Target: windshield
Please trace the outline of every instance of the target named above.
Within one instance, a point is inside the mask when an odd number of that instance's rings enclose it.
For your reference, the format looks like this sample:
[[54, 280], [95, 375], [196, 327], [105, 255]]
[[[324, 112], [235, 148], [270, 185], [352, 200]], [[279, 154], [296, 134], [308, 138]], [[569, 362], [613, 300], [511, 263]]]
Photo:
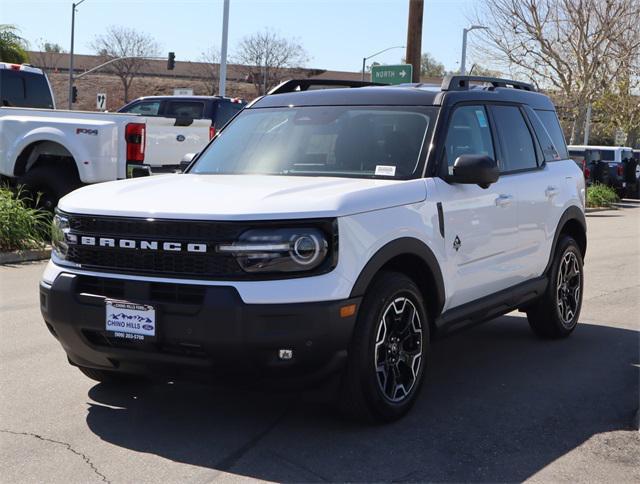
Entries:
[[408, 178], [416, 174], [422, 146], [436, 113], [435, 108], [404, 107], [314, 106], [308, 107], [246, 109], [215, 139], [197, 160], [189, 173], [208, 174], [255, 174], [353, 177]]

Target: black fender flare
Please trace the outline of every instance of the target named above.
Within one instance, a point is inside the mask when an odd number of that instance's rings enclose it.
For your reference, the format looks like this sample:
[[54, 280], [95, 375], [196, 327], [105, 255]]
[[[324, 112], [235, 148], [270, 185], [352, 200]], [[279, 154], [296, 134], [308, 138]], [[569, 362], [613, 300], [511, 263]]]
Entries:
[[351, 291], [350, 297], [360, 297], [364, 295], [367, 288], [373, 279], [383, 266], [396, 257], [409, 255], [417, 257], [424, 262], [430, 272], [429, 276], [433, 283], [435, 291], [437, 312], [439, 313], [444, 305], [445, 295], [445, 291], [444, 282], [440, 266], [434, 254], [431, 250], [425, 243], [418, 239], [410, 237], [404, 237], [392, 241], [380, 248], [366, 264], [360, 273]]
[[546, 267], [544, 273], [547, 274], [553, 262], [555, 252], [560, 235], [563, 231], [564, 227], [571, 221], [577, 221], [581, 227], [584, 234], [584, 246], [582, 247], [583, 251], [583, 258], [586, 254], [587, 244], [587, 239], [586, 235], [587, 231], [586, 218], [584, 212], [576, 206], [570, 206], [565, 211], [560, 218], [555, 231], [548, 262]]

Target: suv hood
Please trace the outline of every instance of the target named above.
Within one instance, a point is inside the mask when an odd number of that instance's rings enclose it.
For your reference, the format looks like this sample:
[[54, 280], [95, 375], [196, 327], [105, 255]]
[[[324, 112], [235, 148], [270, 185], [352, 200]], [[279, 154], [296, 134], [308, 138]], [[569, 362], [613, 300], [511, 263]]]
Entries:
[[64, 212], [85, 214], [182, 219], [250, 220], [336, 217], [425, 201], [426, 187], [424, 180], [392, 180], [291, 176], [247, 175], [201, 175], [179, 174], [175, 175], [160, 175], [91, 185], [72, 192], [60, 200], [58, 207]]

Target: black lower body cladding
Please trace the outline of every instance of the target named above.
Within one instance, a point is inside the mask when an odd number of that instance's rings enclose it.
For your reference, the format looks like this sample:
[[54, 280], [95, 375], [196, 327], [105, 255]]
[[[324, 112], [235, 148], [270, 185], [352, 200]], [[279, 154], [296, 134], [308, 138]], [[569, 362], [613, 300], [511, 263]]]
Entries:
[[[245, 304], [234, 287], [228, 286], [211, 286], [115, 279], [62, 273], [50, 286], [41, 282], [40, 291], [41, 310], [48, 328], [61, 344], [71, 363], [83, 367], [118, 371], [124, 373], [164, 377], [222, 377], [238, 375], [268, 378], [275, 377], [308, 378], [328, 374], [342, 366], [358, 313], [341, 318], [340, 308], [351, 303], [359, 307], [360, 298], [339, 301], [287, 304]], [[156, 315], [156, 337], [151, 341], [132, 341], [115, 338], [105, 331], [105, 299], [121, 300], [154, 306]], [[290, 359], [280, 357], [280, 349], [293, 351]]]

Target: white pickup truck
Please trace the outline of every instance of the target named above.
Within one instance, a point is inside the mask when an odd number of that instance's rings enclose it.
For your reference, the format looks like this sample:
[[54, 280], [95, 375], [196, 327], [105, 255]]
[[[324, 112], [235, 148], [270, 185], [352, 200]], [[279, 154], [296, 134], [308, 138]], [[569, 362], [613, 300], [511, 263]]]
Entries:
[[122, 114], [44, 109], [38, 108], [54, 106], [49, 84], [41, 70], [28, 66], [0, 63], [0, 174], [14, 184], [24, 185], [31, 194], [39, 194], [39, 204], [51, 210], [63, 195], [82, 185], [126, 178], [132, 167], [142, 167], [153, 173], [176, 171], [184, 154], [200, 151], [209, 142], [211, 121], [176, 118], [147, 117], [135, 114]]

